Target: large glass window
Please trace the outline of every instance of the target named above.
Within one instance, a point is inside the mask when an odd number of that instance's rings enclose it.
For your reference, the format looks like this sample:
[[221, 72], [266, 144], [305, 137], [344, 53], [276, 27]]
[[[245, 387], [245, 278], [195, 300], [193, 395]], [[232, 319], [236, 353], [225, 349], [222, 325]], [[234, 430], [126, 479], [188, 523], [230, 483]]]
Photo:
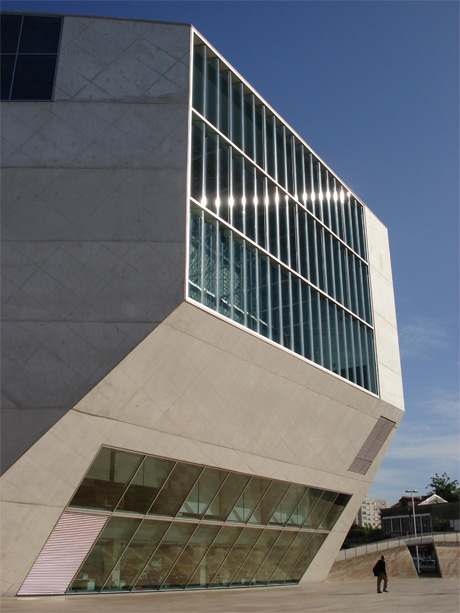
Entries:
[[[197, 44], [194, 54], [191, 172], [189, 297], [347, 379], [373, 392], [377, 392], [371, 307], [362, 205], [279, 119], [272, 114], [205, 45]], [[342, 324], [346, 320], [352, 328], [347, 337]], [[203, 114], [210, 123], [202, 122]]]
[[[296, 484], [120, 450], [102, 447], [72, 499], [72, 515], [84, 513], [88, 523], [104, 515], [108, 520], [85, 556], [67, 589], [68, 593], [161, 590], [266, 585], [298, 582], [350, 499], [350, 495]], [[78, 557], [80, 535], [78, 531], [65, 541]], [[54, 548], [49, 555], [57, 555]]]
[[62, 23], [62, 17], [24, 15], [14, 14], [2, 14], [0, 18], [1, 26], [1, 100], [32, 100], [36, 101], [52, 99]]

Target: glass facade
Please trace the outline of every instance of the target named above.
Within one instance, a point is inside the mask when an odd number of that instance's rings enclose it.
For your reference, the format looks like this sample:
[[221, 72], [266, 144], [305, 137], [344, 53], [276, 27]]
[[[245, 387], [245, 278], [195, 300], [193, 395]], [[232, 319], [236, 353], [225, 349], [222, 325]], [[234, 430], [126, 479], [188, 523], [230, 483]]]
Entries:
[[238, 78], [207, 46], [198, 43], [194, 48], [192, 103], [188, 297], [232, 320], [376, 394], [377, 383], [363, 206], [330, 171]]
[[60, 39], [62, 22], [62, 17], [25, 15], [4, 13], [0, 16], [1, 30], [1, 100], [25, 101], [30, 100], [38, 101], [45, 100], [52, 100]]
[[108, 520], [68, 587], [67, 593], [158, 590], [262, 586], [297, 583], [303, 575], [351, 497], [346, 494], [167, 459], [102, 447], [69, 505], [69, 510], [107, 515]]

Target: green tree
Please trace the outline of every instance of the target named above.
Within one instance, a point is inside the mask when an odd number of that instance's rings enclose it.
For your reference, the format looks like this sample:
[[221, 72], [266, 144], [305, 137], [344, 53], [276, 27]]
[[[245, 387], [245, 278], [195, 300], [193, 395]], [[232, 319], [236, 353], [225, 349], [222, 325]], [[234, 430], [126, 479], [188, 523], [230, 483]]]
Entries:
[[431, 478], [431, 482], [425, 489], [429, 489], [431, 494], [436, 494], [449, 502], [460, 500], [460, 491], [459, 482], [456, 480], [451, 480], [445, 472], [440, 476], [435, 472], [435, 476]]

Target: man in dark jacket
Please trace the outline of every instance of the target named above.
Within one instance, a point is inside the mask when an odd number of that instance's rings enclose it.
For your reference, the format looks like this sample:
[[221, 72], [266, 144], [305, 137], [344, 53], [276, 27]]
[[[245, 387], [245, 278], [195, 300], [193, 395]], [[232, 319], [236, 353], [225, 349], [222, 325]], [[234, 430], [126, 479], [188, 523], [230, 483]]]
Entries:
[[377, 578], [377, 593], [381, 593], [381, 584], [383, 579], [384, 584], [383, 589], [384, 592], [388, 592], [387, 588], [388, 582], [388, 578], [386, 572], [386, 568], [385, 559], [383, 554], [380, 559], [376, 564], [373, 569], [373, 573]]

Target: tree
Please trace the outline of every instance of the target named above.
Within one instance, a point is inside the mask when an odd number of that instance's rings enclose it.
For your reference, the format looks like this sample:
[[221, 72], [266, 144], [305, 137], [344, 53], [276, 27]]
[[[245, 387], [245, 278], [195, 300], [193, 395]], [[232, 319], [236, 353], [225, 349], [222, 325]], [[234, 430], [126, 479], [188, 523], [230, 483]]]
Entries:
[[456, 480], [451, 480], [445, 472], [440, 476], [435, 472], [435, 476], [431, 478], [431, 483], [425, 488], [431, 490], [431, 494], [436, 494], [442, 498], [449, 502], [460, 500], [460, 491], [459, 482]]

